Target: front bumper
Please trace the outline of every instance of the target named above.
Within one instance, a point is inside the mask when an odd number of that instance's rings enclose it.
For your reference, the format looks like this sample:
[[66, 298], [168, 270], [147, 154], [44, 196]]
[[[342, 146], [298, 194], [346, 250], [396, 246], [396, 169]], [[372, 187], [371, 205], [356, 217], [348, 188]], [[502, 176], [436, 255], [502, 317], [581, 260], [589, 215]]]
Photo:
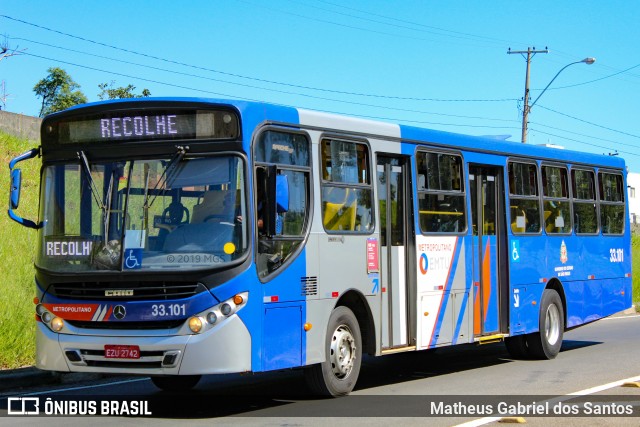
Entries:
[[[160, 334], [151, 335], [146, 331], [112, 331], [109, 335], [100, 330], [100, 335], [82, 335], [55, 333], [42, 323], [38, 321], [36, 331], [36, 365], [39, 369], [66, 372], [80, 372], [151, 375], [192, 375], [246, 372], [251, 370], [251, 335], [239, 316], [233, 315], [201, 334], [176, 335]], [[135, 345], [140, 347], [140, 359], [109, 359], [104, 356], [104, 345]]]

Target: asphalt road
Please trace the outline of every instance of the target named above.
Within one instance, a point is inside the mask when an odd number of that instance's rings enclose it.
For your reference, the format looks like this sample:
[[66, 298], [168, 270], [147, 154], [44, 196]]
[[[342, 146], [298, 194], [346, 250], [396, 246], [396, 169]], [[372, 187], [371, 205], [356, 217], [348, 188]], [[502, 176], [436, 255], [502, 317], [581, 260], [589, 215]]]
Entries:
[[[76, 396], [96, 400], [126, 397], [129, 401], [151, 401], [153, 415], [143, 417], [90, 417], [91, 425], [135, 424], [140, 426], [175, 425], [177, 420], [188, 425], [289, 426], [305, 425], [367, 426], [396, 424], [451, 426], [466, 423], [470, 425], [496, 425], [502, 415], [497, 413], [499, 404], [536, 401], [536, 405], [549, 405], [539, 412], [546, 417], [523, 416], [528, 425], [640, 425], [640, 417], [614, 417], [595, 413], [589, 417], [557, 417], [553, 406], [560, 403], [562, 410], [572, 411], [575, 401], [566, 396], [572, 393], [586, 394], [587, 401], [603, 398], [611, 411], [632, 409], [640, 415], [640, 388], [621, 387], [623, 382], [640, 381], [640, 316], [631, 315], [606, 319], [566, 333], [561, 353], [552, 361], [512, 360], [502, 344], [460, 346], [429, 352], [415, 352], [365, 359], [358, 384], [350, 397], [338, 399], [317, 399], [307, 392], [301, 371], [288, 371], [255, 375], [206, 376], [191, 394], [174, 394], [158, 391], [147, 378], [116, 377], [83, 383], [5, 391], [0, 396], [0, 408], [6, 408], [8, 397], [36, 397], [40, 399]], [[89, 419], [85, 417], [47, 417], [37, 419], [49, 426], [85, 425]], [[33, 425], [34, 419], [27, 416], [7, 418], [6, 410], [0, 409], [0, 425]], [[453, 415], [433, 416], [434, 411], [444, 412], [449, 408]], [[475, 415], [460, 416], [460, 411], [475, 412]], [[486, 410], [489, 405], [494, 413]]]

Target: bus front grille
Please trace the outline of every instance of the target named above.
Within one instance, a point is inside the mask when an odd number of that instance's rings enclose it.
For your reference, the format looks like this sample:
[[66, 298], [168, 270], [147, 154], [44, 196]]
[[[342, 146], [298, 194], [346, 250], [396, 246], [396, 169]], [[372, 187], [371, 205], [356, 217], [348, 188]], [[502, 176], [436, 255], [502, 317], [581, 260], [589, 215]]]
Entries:
[[82, 299], [103, 301], [132, 300], [140, 301], [147, 300], [171, 300], [188, 298], [206, 290], [206, 288], [203, 284], [195, 282], [74, 282], [69, 283], [60, 283], [52, 284], [47, 291], [58, 298]]
[[119, 321], [112, 321], [108, 322], [98, 321], [88, 321], [66, 320], [69, 324], [77, 328], [88, 329], [98, 329], [121, 330], [158, 330], [173, 329], [182, 325], [185, 321], [185, 319], [181, 319], [177, 320], [153, 321], [139, 321], [135, 322]]

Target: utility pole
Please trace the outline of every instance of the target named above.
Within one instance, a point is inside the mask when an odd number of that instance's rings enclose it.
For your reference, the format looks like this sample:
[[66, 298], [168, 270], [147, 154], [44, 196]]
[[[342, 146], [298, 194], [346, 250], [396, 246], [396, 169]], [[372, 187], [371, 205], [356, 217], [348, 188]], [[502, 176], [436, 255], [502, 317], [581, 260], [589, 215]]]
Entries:
[[540, 53], [547, 53], [549, 52], [547, 48], [543, 50], [537, 50], [534, 48], [528, 47], [527, 51], [513, 51], [509, 47], [507, 54], [520, 54], [524, 57], [526, 56], [526, 60], [527, 64], [526, 69], [525, 90], [524, 97], [523, 116], [522, 129], [522, 143], [526, 143], [527, 136], [528, 114], [530, 108], [528, 104], [529, 100], [529, 92], [530, 70], [530, 64], [531, 60], [535, 54]]
[[0, 110], [2, 110], [6, 109], [6, 102], [8, 98], [11, 95], [6, 93], [6, 85], [4, 80], [3, 80], [0, 85]]

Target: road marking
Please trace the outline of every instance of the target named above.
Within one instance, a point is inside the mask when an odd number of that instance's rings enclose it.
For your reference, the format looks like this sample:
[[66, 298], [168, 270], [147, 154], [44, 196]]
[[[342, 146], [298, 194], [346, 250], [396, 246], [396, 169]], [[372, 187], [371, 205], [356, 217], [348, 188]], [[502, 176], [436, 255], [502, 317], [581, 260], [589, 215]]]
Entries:
[[92, 388], [102, 387], [125, 384], [136, 382], [145, 381], [149, 380], [149, 378], [133, 378], [135, 379], [123, 380], [114, 382], [84, 386], [72, 387], [61, 389], [56, 389], [38, 392], [20, 394], [16, 396], [32, 396], [62, 392], [80, 390]]
[[[575, 396], [583, 396], [593, 394], [616, 387], [622, 386], [624, 384], [630, 382], [636, 382], [640, 381], [640, 376], [636, 376], [616, 381], [571, 393], [561, 396], [548, 400], [555, 402], [560, 402], [571, 399]], [[473, 420], [466, 423], [459, 424], [453, 427], [477, 427], [501, 420], [504, 417], [487, 417], [479, 419]]]
[[635, 382], [640, 380], [640, 376], [635, 376], [637, 377], [633, 377], [621, 380], [616, 381], [606, 384], [568, 394], [567, 396], [579, 396], [592, 394], [612, 388], [620, 386], [627, 382]]

